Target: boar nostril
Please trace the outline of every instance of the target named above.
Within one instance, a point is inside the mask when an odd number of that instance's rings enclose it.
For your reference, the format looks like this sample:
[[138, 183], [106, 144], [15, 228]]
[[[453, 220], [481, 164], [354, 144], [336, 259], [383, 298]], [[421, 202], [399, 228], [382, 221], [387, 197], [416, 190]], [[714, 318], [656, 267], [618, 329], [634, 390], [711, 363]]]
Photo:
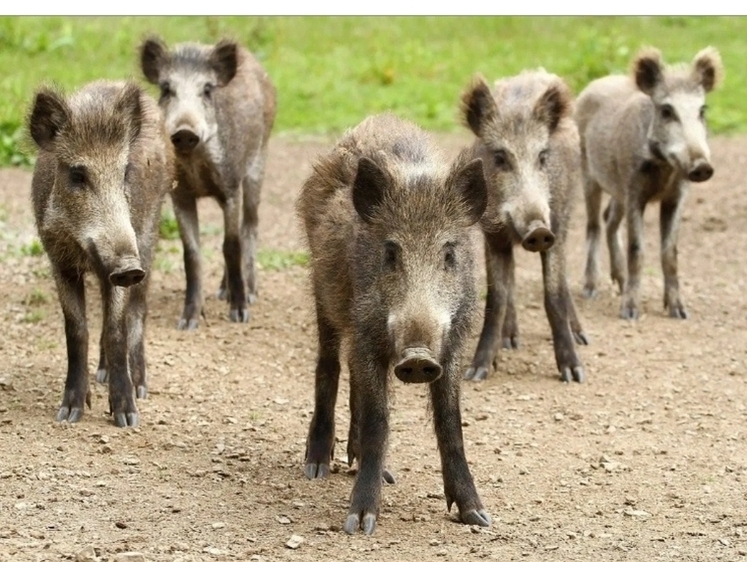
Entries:
[[111, 282], [116, 286], [128, 287], [139, 283], [145, 278], [145, 271], [138, 268], [134, 268], [125, 270], [113, 272], [110, 276]]
[[522, 241], [522, 247], [527, 250], [534, 252], [545, 251], [554, 245], [555, 238], [554, 234], [546, 228], [542, 227], [532, 230]]
[[442, 367], [431, 359], [422, 355], [413, 355], [397, 364], [394, 369], [396, 377], [404, 382], [409, 383], [429, 383], [434, 381], [439, 378], [442, 373]]
[[698, 166], [688, 174], [688, 179], [693, 182], [702, 182], [707, 180], [711, 178], [714, 171], [711, 165], [707, 164], [702, 164]]
[[171, 137], [172, 142], [177, 151], [183, 153], [189, 153], [196, 147], [199, 142], [199, 137], [193, 132], [187, 129], [182, 129], [173, 134]]

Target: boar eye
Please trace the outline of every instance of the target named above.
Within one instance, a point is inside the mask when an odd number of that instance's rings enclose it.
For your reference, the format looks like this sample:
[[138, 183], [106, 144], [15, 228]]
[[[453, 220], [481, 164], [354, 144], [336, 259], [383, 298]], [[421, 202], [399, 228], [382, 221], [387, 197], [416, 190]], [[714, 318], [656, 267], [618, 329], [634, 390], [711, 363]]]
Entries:
[[546, 165], [549, 154], [549, 150], [547, 149], [543, 149], [539, 154], [539, 163], [542, 168]]
[[163, 99], [165, 99], [173, 95], [174, 93], [170, 86], [169, 82], [164, 82], [159, 85], [160, 89], [161, 97]]
[[708, 106], [704, 105], [700, 108], [699, 114], [699, 118], [702, 120], [705, 119], [707, 107]]
[[505, 150], [500, 149], [495, 151], [494, 156], [494, 163], [497, 168], [505, 168], [508, 163], [508, 159], [507, 154]]
[[85, 169], [80, 166], [74, 166], [69, 168], [69, 180], [72, 187], [77, 188], [83, 188], [85, 184], [86, 180], [86, 176]]
[[204, 86], [203, 91], [203, 95], [208, 99], [210, 99], [215, 88], [215, 85], [211, 83], [206, 83]]
[[451, 243], [447, 243], [444, 247], [444, 268], [447, 270], [453, 269], [456, 265], [456, 257], [454, 245]]
[[673, 120], [675, 117], [675, 112], [672, 106], [668, 104], [661, 105], [660, 112], [661, 118], [664, 120]]
[[399, 250], [398, 246], [395, 242], [387, 241], [384, 246], [384, 266], [389, 269], [393, 269], [396, 267]]

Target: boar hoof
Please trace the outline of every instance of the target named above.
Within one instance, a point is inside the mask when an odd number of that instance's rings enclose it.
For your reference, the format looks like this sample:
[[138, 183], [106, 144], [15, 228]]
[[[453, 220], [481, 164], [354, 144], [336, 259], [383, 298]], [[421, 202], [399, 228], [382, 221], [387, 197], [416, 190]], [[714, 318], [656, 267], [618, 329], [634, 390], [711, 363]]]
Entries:
[[108, 374], [106, 369], [98, 369], [96, 373], [96, 381], [101, 384], [105, 384], [108, 380]]
[[579, 366], [573, 367], [564, 367], [561, 371], [561, 380], [566, 383], [572, 382], [574, 381], [580, 383], [584, 382], [585, 378], [583, 367]]
[[352, 513], [348, 515], [343, 528], [347, 534], [354, 534], [356, 530], [360, 527], [366, 535], [370, 535], [374, 532], [376, 525], [376, 516], [370, 513], [366, 513], [363, 517], [362, 523], [358, 514]]
[[583, 298], [587, 299], [591, 299], [596, 297], [599, 294], [594, 286], [588, 286], [588, 285], [583, 288], [582, 294]]
[[383, 470], [382, 477], [383, 482], [387, 484], [392, 484], [390, 485], [396, 484], [396, 480], [394, 476], [388, 469], [384, 468]]
[[460, 519], [464, 524], [471, 525], [477, 525], [483, 527], [489, 527], [492, 523], [492, 518], [484, 509], [478, 510], [473, 509], [464, 513], [460, 513]]
[[630, 304], [621, 306], [620, 316], [622, 319], [629, 320], [639, 320], [639, 312], [637, 306]]
[[136, 427], [139, 422], [139, 418], [138, 413], [134, 412], [126, 413], [120, 413], [115, 415], [114, 418], [115, 425], [118, 427]]
[[248, 292], [247, 295], [247, 300], [248, 304], [253, 305], [257, 302], [258, 298], [258, 296], [256, 292]]
[[177, 330], [183, 330], [192, 331], [197, 329], [199, 325], [199, 321], [195, 318], [189, 319], [181, 318], [177, 325]]
[[588, 337], [584, 332], [580, 331], [576, 332], [577, 331], [573, 331], [573, 336], [576, 343], [580, 345], [589, 345], [589, 341]]
[[148, 394], [146, 385], [138, 385], [136, 389], [136, 395], [138, 399], [146, 399]]
[[685, 307], [681, 303], [677, 303], [677, 304], [669, 306], [669, 317], [676, 319], [688, 319], [688, 313]]
[[485, 380], [488, 374], [488, 369], [483, 366], [476, 367], [472, 366], [466, 371], [464, 376], [464, 380], [481, 381]]
[[245, 323], [249, 321], [249, 313], [248, 309], [232, 309], [230, 312], [230, 318], [231, 322], [241, 323]]
[[63, 405], [59, 410], [56, 416], [56, 421], [61, 422], [66, 421], [70, 423], [75, 423], [79, 421], [83, 415], [83, 409], [78, 407], [69, 408]]
[[304, 474], [308, 479], [325, 478], [329, 476], [331, 472], [329, 464], [323, 463], [315, 464], [317, 463], [307, 463], [304, 468]]
[[519, 349], [519, 341], [517, 337], [504, 337], [502, 340], [502, 349]]

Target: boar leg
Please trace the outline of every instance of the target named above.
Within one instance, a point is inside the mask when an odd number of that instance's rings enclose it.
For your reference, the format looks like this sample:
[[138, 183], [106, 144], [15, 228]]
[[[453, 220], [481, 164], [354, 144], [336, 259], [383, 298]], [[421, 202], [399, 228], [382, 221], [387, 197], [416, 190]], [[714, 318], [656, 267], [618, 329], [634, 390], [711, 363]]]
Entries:
[[628, 252], [628, 274], [622, 299], [620, 317], [624, 319], [635, 320], [639, 318], [640, 312], [640, 276], [643, 260], [643, 242], [644, 230], [643, 217], [646, 201], [636, 196], [632, 196], [627, 206]]
[[484, 380], [488, 374], [495, 361], [506, 317], [514, 283], [514, 268], [513, 251], [510, 245], [497, 248], [486, 240], [485, 245], [487, 273], [487, 295], [485, 309], [484, 322], [477, 349], [470, 367], [464, 375], [464, 380]]
[[607, 241], [610, 257], [611, 279], [618, 284], [620, 294], [624, 293], [625, 279], [625, 265], [620, 242], [619, 227], [622, 220], [625, 215], [625, 209], [623, 204], [612, 197], [604, 213], [605, 226]]
[[103, 281], [104, 306], [103, 323], [105, 352], [109, 382], [109, 398], [110, 410], [117, 427], [137, 426], [139, 420], [135, 400], [135, 394], [129, 371], [128, 333], [127, 310], [129, 306], [129, 289], [111, 285], [108, 281]]
[[598, 183], [590, 179], [586, 179], [584, 186], [587, 217], [586, 244], [587, 248], [587, 259], [585, 269], [585, 281], [582, 295], [586, 298], [591, 298], [596, 295], [599, 276], [599, 253], [601, 230], [600, 220], [602, 196], [602, 190]]
[[490, 516], [484, 508], [475, 487], [473, 479], [468, 467], [465, 455], [461, 423], [460, 402], [460, 387], [458, 377], [458, 362], [453, 358], [449, 358], [444, 364], [444, 374], [430, 385], [430, 390], [435, 431], [441, 458], [445, 497], [448, 511], [456, 503], [461, 521], [469, 525], [489, 526], [492, 522]]
[[96, 374], [96, 378], [97, 382], [101, 384], [105, 384], [108, 380], [106, 368], [106, 360], [104, 350], [104, 334], [103, 329], [100, 338], [100, 347], [99, 360]]
[[557, 366], [563, 381], [568, 382], [572, 381], [583, 382], [584, 378], [583, 367], [575, 351], [574, 339], [587, 340], [581, 329], [576, 317], [575, 323], [579, 331], [577, 336], [572, 333], [569, 311], [570, 294], [567, 285], [565, 270], [564, 245], [555, 243], [549, 250], [541, 252], [544, 287], [544, 302], [546, 312], [552, 333]]
[[228, 290], [228, 297], [230, 310], [229, 317], [232, 322], [247, 322], [249, 318], [249, 312], [247, 307], [246, 290], [244, 282], [242, 244], [241, 238], [243, 206], [243, 189], [239, 187], [229, 195], [222, 204], [224, 217], [224, 235], [223, 250], [225, 265], [226, 286]]
[[144, 332], [147, 309], [146, 296], [148, 279], [130, 288], [130, 296], [126, 313], [127, 317], [129, 365], [132, 383], [138, 399], [143, 399], [147, 397], [147, 386], [144, 341]]
[[502, 333], [502, 348], [507, 349], [519, 349], [519, 334], [516, 310], [515, 311], [513, 284], [508, 287], [508, 293], [506, 311], [506, 315], [503, 326]]
[[340, 334], [324, 316], [317, 301], [318, 349], [318, 357], [315, 375], [315, 407], [308, 434], [304, 474], [310, 479], [327, 477], [330, 473], [331, 460], [334, 454], [335, 432], [334, 415], [340, 372], [339, 356], [340, 350]]
[[82, 417], [85, 403], [91, 407], [87, 365], [88, 343], [88, 332], [85, 305], [85, 288], [83, 276], [76, 271], [60, 271], [55, 269], [54, 274], [65, 323], [65, 329], [68, 363], [68, 368], [64, 391], [61, 405], [56, 416], [57, 421], [77, 422]]
[[376, 357], [376, 352], [359, 344], [353, 344], [351, 352], [353, 367], [351, 374], [351, 392], [355, 392], [359, 398], [358, 407], [359, 435], [366, 439], [359, 438], [360, 450], [359, 469], [351, 495], [351, 503], [349, 513], [344, 525], [344, 530], [349, 534], [353, 534], [359, 527], [368, 535], [374, 532], [379, 511], [382, 481], [388, 436], [388, 401], [387, 397], [388, 363], [384, 358], [368, 359]]
[[257, 281], [257, 266], [256, 262], [258, 222], [258, 208], [260, 201], [260, 195], [264, 169], [265, 151], [261, 151], [254, 159], [246, 176], [243, 181], [243, 216], [242, 227], [243, 261], [246, 283], [247, 297], [249, 304], [254, 304], [258, 298]]
[[668, 309], [670, 318], [687, 319], [688, 315], [686, 308], [680, 297], [677, 267], [677, 246], [679, 225], [684, 194], [678, 191], [673, 198], [662, 200], [660, 210], [661, 259], [664, 276], [664, 307]]
[[186, 279], [186, 292], [183, 312], [177, 326], [178, 330], [193, 330], [198, 327], [203, 305], [201, 263], [199, 229], [196, 200], [194, 196], [182, 190], [172, 191], [172, 200], [177, 221], [184, 254], [184, 263]]

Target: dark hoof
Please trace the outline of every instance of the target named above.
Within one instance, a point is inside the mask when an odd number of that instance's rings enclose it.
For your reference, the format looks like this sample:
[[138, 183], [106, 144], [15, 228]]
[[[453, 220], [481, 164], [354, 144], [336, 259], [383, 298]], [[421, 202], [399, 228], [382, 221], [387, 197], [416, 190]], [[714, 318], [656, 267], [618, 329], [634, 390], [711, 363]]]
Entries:
[[183, 330], [192, 331], [197, 329], [199, 325], [198, 319], [191, 319], [181, 318], [177, 325], [177, 330]]
[[504, 337], [502, 340], [502, 349], [519, 349], [519, 341], [517, 337]]
[[365, 534], [370, 535], [373, 533], [376, 527], [376, 516], [370, 513], [364, 514], [362, 523], [358, 514], [350, 513], [347, 518], [344, 525], [344, 531], [348, 534], [354, 534], [359, 527], [362, 529]]
[[669, 309], [669, 317], [675, 319], [681, 319], [683, 320], [688, 319], [689, 315], [687, 311], [683, 305], [679, 304], [678, 305], [670, 306]]
[[396, 480], [394, 476], [389, 470], [385, 468], [383, 471], [382, 475], [382, 479], [384, 483], [394, 485], [392, 484], [396, 484]]
[[248, 304], [253, 305], [257, 302], [259, 296], [255, 293], [249, 292], [247, 294], [247, 300]]
[[620, 312], [620, 318], [627, 320], [639, 320], [639, 312], [637, 308], [633, 305], [623, 305]]
[[318, 464], [314, 463], [307, 463], [304, 468], [304, 473], [308, 479], [325, 478], [329, 476], [331, 472], [329, 464], [321, 463]]
[[114, 422], [117, 427], [136, 427], [139, 422], [139, 418], [138, 413], [134, 412], [125, 414], [125, 413], [114, 414]]
[[96, 381], [101, 384], [105, 384], [108, 380], [108, 374], [106, 369], [98, 369], [96, 373]]
[[492, 517], [483, 509], [479, 510], [470, 510], [463, 514], [460, 513], [460, 518], [463, 523], [469, 525], [477, 525], [483, 527], [489, 527], [492, 523]]
[[138, 399], [146, 399], [148, 394], [147, 387], [144, 385], [138, 385], [136, 389], [136, 395]]
[[231, 322], [241, 323], [245, 323], [249, 321], [249, 317], [250, 317], [248, 309], [244, 308], [245, 309], [231, 309], [229, 316]]
[[589, 340], [586, 334], [582, 332], [573, 332], [573, 336], [576, 343], [580, 345], [589, 345]]
[[479, 381], [485, 380], [488, 374], [488, 369], [485, 367], [479, 366], [481, 367], [471, 367], [465, 372], [464, 376], [464, 380]]
[[585, 378], [584, 370], [582, 366], [576, 366], [574, 367], [565, 367], [561, 369], [560, 377], [562, 381], [567, 383], [572, 382], [576, 382], [580, 383], [584, 382]]
[[582, 296], [586, 299], [590, 299], [594, 298], [598, 295], [597, 291], [595, 287], [585, 286], [582, 291]]
[[61, 422], [66, 421], [70, 423], [76, 423], [82, 418], [83, 414], [83, 409], [77, 407], [69, 408], [63, 405], [59, 410], [56, 416], [56, 421]]
[[216, 298], [221, 301], [227, 301], [229, 297], [227, 289], [223, 287], [221, 287], [216, 293]]

